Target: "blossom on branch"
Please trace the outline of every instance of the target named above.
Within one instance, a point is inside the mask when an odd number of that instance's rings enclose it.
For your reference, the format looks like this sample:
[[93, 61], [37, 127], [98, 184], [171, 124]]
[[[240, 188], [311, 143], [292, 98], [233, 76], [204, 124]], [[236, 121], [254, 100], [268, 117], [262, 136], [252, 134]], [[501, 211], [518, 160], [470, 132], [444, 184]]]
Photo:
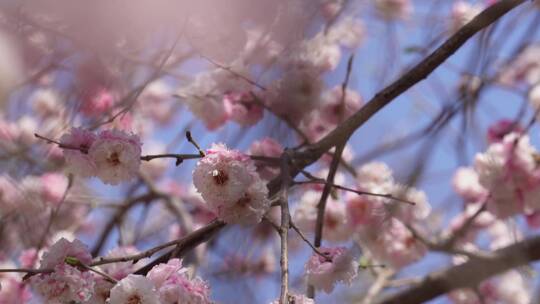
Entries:
[[66, 263], [67, 258], [73, 260], [77, 263], [87, 264], [91, 262], [92, 258], [87, 248], [84, 244], [77, 240], [70, 242], [63, 238], [54, 244], [44, 253], [40, 263], [40, 269], [52, 269], [54, 272], [36, 274], [30, 278], [30, 282], [35, 291], [49, 303], [65, 303], [73, 301], [82, 302], [90, 299], [94, 291], [95, 277], [91, 272], [79, 268]]
[[152, 281], [146, 277], [139, 275], [130, 274], [125, 278], [120, 281], [111, 289], [109, 301], [110, 304], [128, 304], [132, 303], [145, 304], [161, 304], [157, 291]]
[[147, 277], [156, 287], [161, 304], [173, 304], [177, 303], [196, 304], [211, 304], [212, 302], [209, 297], [210, 295], [210, 289], [207, 283], [198, 277], [194, 278], [188, 278], [188, 269], [183, 267], [181, 259], [170, 259], [167, 264], [160, 264], [156, 266], [148, 273]]
[[213, 211], [222, 219], [229, 223], [258, 223], [269, 207], [269, 202], [267, 198], [268, 191], [265, 184], [258, 175], [253, 161], [246, 155], [236, 150], [229, 150], [224, 144], [215, 144], [208, 151], [205, 157], [199, 160], [193, 172], [193, 183], [208, 205], [209, 209]]
[[341, 282], [350, 285], [355, 277], [357, 276], [359, 264], [355, 260], [351, 252], [345, 247], [336, 247], [332, 248], [319, 248], [320, 251], [325, 257], [313, 252], [305, 267], [306, 271], [307, 282], [318, 290], [322, 290], [328, 293], [332, 292], [336, 283]]
[[63, 153], [66, 160], [66, 164], [69, 172], [85, 177], [90, 177], [95, 175], [97, 169], [95, 164], [91, 157], [88, 155], [88, 151], [95, 141], [96, 141], [97, 137], [94, 133], [81, 128], [72, 128], [70, 132], [61, 136], [60, 143], [71, 148], [64, 148]]

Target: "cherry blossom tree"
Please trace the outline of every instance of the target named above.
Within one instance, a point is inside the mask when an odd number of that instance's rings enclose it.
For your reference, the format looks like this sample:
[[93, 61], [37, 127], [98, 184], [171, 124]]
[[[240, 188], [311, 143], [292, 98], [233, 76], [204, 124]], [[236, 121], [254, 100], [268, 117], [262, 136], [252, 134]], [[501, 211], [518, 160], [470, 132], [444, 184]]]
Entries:
[[71, 1], [65, 0], [5, 1], [0, 4], [0, 304], [21, 303], [197, 304], [216, 303], [479, 303], [527, 304], [539, 302], [535, 276], [540, 253], [540, 159], [537, 118], [540, 114], [540, 2], [536, 0], [333, 0]]

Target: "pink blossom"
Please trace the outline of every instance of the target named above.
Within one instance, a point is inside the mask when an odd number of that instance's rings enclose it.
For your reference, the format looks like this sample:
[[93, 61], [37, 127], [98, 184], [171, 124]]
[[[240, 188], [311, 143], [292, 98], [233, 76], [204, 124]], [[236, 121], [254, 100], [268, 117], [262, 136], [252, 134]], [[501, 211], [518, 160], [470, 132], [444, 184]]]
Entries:
[[[124, 278], [128, 275], [132, 273], [137, 269], [145, 265], [146, 259], [142, 259], [135, 263], [131, 261], [125, 262], [119, 262], [107, 264], [101, 266], [102, 270], [114, 278], [120, 280]], [[135, 247], [131, 246], [122, 246], [113, 249], [107, 254], [106, 258], [114, 258], [121, 257], [138, 254], [139, 252]]]
[[424, 244], [419, 241], [415, 237], [403, 223], [395, 218], [390, 218], [385, 223], [382, 229], [375, 232], [365, 230], [360, 233], [360, 242], [362, 246], [370, 251], [374, 259], [389, 265], [395, 269], [399, 269], [421, 259], [426, 254], [427, 250]]
[[[343, 152], [342, 153], [342, 159], [347, 162], [349, 162], [353, 161], [354, 157], [355, 157], [354, 152], [350, 144], [347, 144], [344, 148]], [[328, 151], [331, 153], [327, 153], [322, 156], [320, 160], [325, 163], [325, 164], [330, 165], [333, 157], [333, 153], [335, 152], [335, 146]]]
[[101, 132], [90, 148], [88, 154], [96, 165], [96, 176], [101, 179], [104, 183], [114, 185], [122, 182], [131, 180], [137, 177], [140, 164], [141, 148], [141, 143], [137, 135], [130, 135], [121, 131], [115, 130], [108, 130]]
[[468, 222], [470, 223], [466, 231], [458, 241], [462, 243], [465, 242], [473, 242], [476, 238], [479, 233], [494, 223], [496, 219], [492, 214], [486, 211], [481, 212], [471, 223], [469, 220], [473, 215], [477, 213], [479, 208], [483, 205], [480, 203], [472, 203], [466, 205], [464, 210], [451, 220], [448, 234], [453, 234], [458, 231], [462, 230], [464, 224]]
[[36, 130], [38, 129], [38, 122], [36, 117], [28, 115], [24, 115], [17, 120], [16, 124], [18, 131], [18, 141], [24, 144], [29, 145], [34, 143], [35, 137], [34, 135]]
[[205, 157], [198, 161], [193, 173], [193, 181], [195, 186], [207, 203], [212, 204], [216, 203], [221, 204], [228, 204], [232, 205], [242, 197], [251, 183], [255, 172], [255, 167], [253, 163], [247, 156], [236, 150], [229, 150], [224, 144], [214, 144]]
[[19, 257], [19, 261], [22, 267], [25, 268], [33, 268], [36, 263], [38, 259], [38, 253], [36, 248], [30, 248], [28, 249], [27, 249], [22, 252], [21, 253]]
[[503, 68], [499, 80], [506, 85], [516, 85], [521, 84], [534, 85], [540, 82], [540, 44], [532, 44], [523, 49], [523, 51], [505, 68]]
[[208, 98], [201, 98], [195, 95], [188, 104], [189, 107], [193, 114], [203, 121], [205, 125], [208, 130], [215, 130], [222, 126], [229, 118], [225, 109], [225, 107], [222, 101]]
[[488, 190], [490, 195], [488, 201], [488, 210], [500, 218], [511, 216], [522, 211], [526, 205], [531, 208], [536, 208], [534, 205], [536, 195], [529, 195], [537, 192], [531, 192], [534, 185], [531, 184], [536, 166], [536, 162], [534, 156], [537, 152], [530, 144], [528, 136], [517, 133], [511, 133], [504, 137], [503, 141], [491, 144], [486, 152], [476, 155], [474, 167], [479, 177], [480, 184]]
[[187, 304], [209, 304], [213, 302], [209, 299], [210, 291], [208, 284], [204, 281], [197, 277], [192, 279], [188, 278], [187, 273], [188, 270], [182, 266], [182, 261], [178, 259], [172, 259], [166, 264], [161, 264], [154, 266], [147, 276], [149, 280], [155, 284], [162, 304], [186, 303]]
[[327, 257], [323, 257], [316, 253], [313, 254], [308, 261], [305, 267], [308, 284], [313, 285], [316, 289], [325, 291], [327, 293], [331, 293], [333, 290], [336, 283], [341, 282], [350, 285], [357, 274], [358, 268], [358, 264], [350, 252], [346, 247], [337, 247], [333, 248], [322, 248], [318, 249]]
[[143, 276], [139, 275], [130, 274], [119, 282], [111, 289], [109, 301], [110, 304], [129, 304], [133, 303], [144, 304], [160, 304], [159, 296], [153, 283], [151, 280]]
[[2, 278], [1, 282], [2, 284], [0, 290], [0, 303], [7, 304], [15, 303], [22, 304], [28, 303], [32, 297], [32, 295], [27, 285], [18, 278], [12, 277], [8, 277], [6, 278]]
[[80, 240], [75, 239], [72, 243], [64, 238], [61, 238], [55, 243], [44, 253], [40, 263], [40, 269], [51, 269], [57, 265], [63, 264], [67, 256], [68, 257], [76, 258], [79, 261], [84, 264], [88, 264], [93, 260], [89, 252], [87, 247]]
[[501, 303], [520, 304], [524, 304], [531, 303], [532, 299], [531, 291], [532, 289], [530, 285], [525, 280], [522, 274], [515, 270], [510, 270], [496, 278], [495, 278], [497, 286], [493, 289], [497, 302]]
[[6, 143], [13, 142], [19, 137], [20, 133], [20, 131], [15, 123], [7, 121], [2, 118], [0, 118], [0, 140], [2, 140], [2, 148]]
[[[275, 140], [268, 137], [266, 137], [261, 140], [253, 142], [249, 149], [249, 153], [255, 156], [272, 157], [276, 158], [280, 157], [283, 151], [282, 145]], [[263, 161], [254, 161], [257, 168], [257, 171], [260, 177], [266, 180], [270, 180], [275, 177], [279, 174], [279, 166], [272, 166]]]
[[242, 125], [252, 125], [256, 123], [262, 119], [263, 115], [263, 108], [259, 105], [257, 103], [255, 99], [250, 92], [242, 92], [240, 93], [232, 92], [224, 95], [223, 102], [225, 106], [225, 110], [230, 118], [232, 120]]
[[540, 211], [536, 211], [534, 212], [526, 215], [526, 221], [529, 227], [533, 228], [534, 229], [539, 229], [540, 227]]
[[322, 95], [322, 103], [320, 109], [320, 118], [324, 120], [327, 123], [336, 125], [348, 118], [362, 107], [363, 102], [360, 96], [354, 91], [346, 89], [345, 94], [340, 86], [336, 86]]
[[109, 298], [111, 290], [114, 286], [114, 284], [108, 281], [101, 277], [97, 277], [95, 281], [94, 287], [94, 291], [92, 295], [87, 301], [83, 302], [85, 304], [113, 304], [106, 301]]
[[177, 93], [184, 101], [194, 115], [203, 121], [206, 127], [210, 130], [214, 130], [222, 126], [229, 118], [223, 100], [223, 96], [230, 92], [241, 92], [250, 90], [250, 84], [239, 77], [235, 77], [231, 76], [231, 70], [238, 74], [248, 76], [249, 72], [244, 63], [240, 62], [235, 62], [229, 66], [230, 70], [218, 69], [203, 73], [198, 74], [194, 80], [189, 85], [182, 88]]
[[321, 5], [321, 12], [324, 17], [327, 21], [332, 21], [337, 15], [343, 7], [344, 1], [340, 0], [325, 0]]
[[456, 31], [470, 21], [483, 10], [483, 4], [471, 4], [471, 3], [459, 0], [454, 3], [452, 7], [451, 20], [451, 27], [452, 31]]
[[273, 112], [290, 120], [291, 122], [296, 123], [316, 108], [320, 103], [320, 95], [323, 87], [323, 83], [320, 76], [321, 72], [312, 66], [302, 66], [292, 68], [286, 71], [282, 78], [272, 83], [266, 92], [266, 96], [263, 98], [268, 104]]
[[515, 270], [511, 270], [493, 278], [486, 280], [479, 284], [478, 288], [474, 291], [470, 289], [457, 289], [448, 294], [449, 299], [456, 304], [478, 304], [482, 303], [491, 304], [499, 303], [516, 304], [526, 304], [531, 303], [531, 295], [530, 288], [520, 273]]
[[355, 49], [359, 47], [364, 39], [366, 30], [364, 24], [357, 18], [347, 17], [343, 18], [330, 28], [326, 35], [328, 40], [338, 44], [349, 49]]
[[[323, 226], [323, 235], [324, 239], [335, 242], [347, 241], [351, 236], [351, 232], [349, 227], [347, 207], [343, 202], [329, 198], [326, 205]], [[321, 192], [310, 190], [305, 192], [295, 210], [293, 216], [293, 221], [302, 232], [314, 233], [317, 217], [317, 206], [320, 200]]]
[[8, 176], [2, 175], [0, 177], [0, 205], [3, 211], [7, 213], [13, 209], [19, 207], [17, 204], [21, 199], [21, 194], [17, 189], [15, 185], [15, 181], [11, 180]]
[[71, 148], [64, 148], [63, 153], [65, 158], [68, 171], [75, 174], [85, 177], [95, 176], [96, 170], [96, 166], [92, 158], [87, 153], [97, 138], [95, 134], [81, 128], [72, 128], [70, 133], [64, 134], [59, 141], [64, 145]]
[[167, 84], [163, 81], [160, 80], [149, 83], [139, 97], [138, 103], [143, 113], [158, 123], [165, 124], [171, 120], [175, 113], [172, 102], [168, 102], [172, 94], [171, 90]]
[[303, 40], [294, 48], [290, 51], [289, 56], [285, 58], [283, 65], [293, 67], [297, 70], [296, 72], [300, 71], [303, 69], [307, 71], [311, 70], [315, 74], [334, 70], [340, 62], [341, 56], [341, 50], [338, 43], [328, 38], [331, 37], [320, 33], [309, 40]]
[[81, 112], [88, 116], [98, 116], [108, 112], [113, 106], [115, 101], [115, 97], [113, 95], [107, 88], [101, 88], [85, 96], [83, 103], [81, 107]]
[[258, 179], [253, 181], [249, 187], [245, 191], [244, 196], [231, 205], [227, 204], [218, 204], [215, 211], [219, 218], [228, 223], [233, 223], [245, 225], [251, 225], [259, 223], [264, 215], [270, 207], [270, 202], [267, 198], [268, 194], [268, 190], [265, 183], [262, 180]]
[[30, 103], [34, 111], [43, 117], [47, 117], [62, 114], [62, 101], [59, 96], [57, 91], [50, 89], [37, 89], [30, 98]]
[[377, 192], [375, 193], [387, 194], [391, 192], [394, 183], [393, 174], [392, 170], [384, 163], [380, 162], [370, 162], [360, 167], [357, 174], [357, 181], [359, 189], [368, 191], [369, 190], [382, 190], [385, 192]]
[[275, 40], [264, 30], [260, 28], [246, 28], [247, 41], [243, 52], [247, 62], [267, 66], [274, 63], [278, 57], [283, 52], [284, 48], [280, 43]]
[[310, 142], [315, 142], [319, 140], [331, 132], [335, 127], [335, 125], [331, 125], [321, 118], [321, 111], [313, 111], [303, 119], [299, 127], [306, 136]]
[[490, 143], [500, 142], [503, 141], [504, 137], [509, 134], [513, 132], [518, 133], [522, 133], [523, 131], [522, 127], [514, 121], [506, 119], [503, 119], [498, 121], [489, 127], [487, 135], [488, 141]]
[[222, 144], [214, 144], [203, 159], [199, 160], [193, 172], [193, 183], [206, 202], [210, 210], [214, 211], [219, 217], [229, 223], [239, 223], [243, 224], [258, 223], [269, 207], [269, 202], [266, 197], [268, 192], [265, 183], [261, 180], [256, 171], [253, 161], [248, 157], [240, 152], [235, 150], [228, 150], [226, 146]]
[[492, 250], [497, 250], [514, 244], [519, 241], [523, 239], [523, 235], [520, 230], [510, 226], [505, 222], [501, 220], [496, 220], [488, 227], [487, 232], [490, 237], [490, 241], [489, 248]]
[[377, 230], [384, 222], [388, 217], [387, 209], [381, 201], [371, 199], [368, 195], [347, 194], [347, 198], [346, 203], [348, 222], [355, 231], [369, 229]]
[[413, 9], [412, 4], [410, 0], [375, 0], [375, 6], [379, 14], [384, 18], [389, 20], [400, 19], [408, 19], [412, 13]]
[[72, 301], [79, 302], [88, 300], [92, 295], [94, 291], [94, 277], [92, 273], [87, 271], [81, 271], [76, 268], [66, 264], [56, 264], [52, 273], [40, 274], [31, 277], [30, 282], [35, 291], [39, 294], [49, 303], [68, 303]]
[[[429, 211], [429, 205], [425, 196], [415, 190], [407, 190], [405, 187], [395, 184], [391, 169], [385, 164], [381, 162], [371, 162], [360, 167], [357, 172], [357, 190], [369, 193], [361, 195], [355, 194], [348, 194], [347, 206], [349, 221], [353, 228], [360, 231], [376, 230], [371, 227], [380, 227], [386, 219], [395, 213], [409, 219], [416, 217], [423, 218]], [[407, 207], [416, 208], [413, 206], [401, 206], [403, 203], [392, 201], [388, 197], [372, 195], [369, 194], [390, 195], [395, 195], [396, 193], [400, 196], [413, 196], [412, 199], [418, 199], [421, 205], [418, 210], [406, 210]]]
[[[427, 219], [431, 212], [431, 207], [428, 201], [427, 195], [422, 191], [415, 188], [404, 185], [396, 184], [392, 193], [394, 197], [404, 200], [405, 202], [402, 202], [395, 200], [390, 201], [387, 205], [388, 213], [404, 223], [413, 225]], [[415, 203], [412, 205], [406, 202]]]
[[474, 169], [469, 167], [459, 167], [456, 171], [452, 180], [452, 184], [455, 192], [462, 196], [465, 201], [474, 203], [480, 201], [487, 196], [487, 192], [485, 188], [480, 184], [478, 179], [478, 175]]
[[61, 174], [55, 173], [46, 173], [40, 177], [43, 187], [43, 194], [44, 200], [51, 203], [56, 206], [61, 202], [62, 198], [66, 192], [68, 187], [68, 181], [67, 177]]

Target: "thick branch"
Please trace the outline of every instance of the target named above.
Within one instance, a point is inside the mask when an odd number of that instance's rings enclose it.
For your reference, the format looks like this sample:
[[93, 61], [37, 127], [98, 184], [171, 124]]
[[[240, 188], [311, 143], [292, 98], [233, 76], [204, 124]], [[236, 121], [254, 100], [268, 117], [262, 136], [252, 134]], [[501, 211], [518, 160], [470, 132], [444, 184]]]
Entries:
[[383, 303], [387, 304], [396, 303], [402, 304], [413, 303], [423, 303], [458, 288], [463, 288], [468, 287], [473, 288], [483, 281], [495, 275], [540, 259], [540, 235], [495, 251], [491, 257], [471, 260], [462, 264], [429, 274], [416, 285], [411, 288], [387, 297], [376, 303]]
[[305, 156], [306, 162], [309, 164], [318, 159], [323, 153], [327, 151], [338, 143], [342, 142], [348, 138], [361, 126], [380, 110], [397, 97], [425, 78], [452, 55], [473, 36], [480, 31], [493, 23], [512, 9], [525, 2], [525, 0], [503, 0], [494, 4], [489, 7], [458, 31], [427, 57], [398, 79], [387, 87], [375, 95], [368, 103], [352, 116], [326, 136], [314, 145], [309, 146], [302, 156]]
[[219, 231], [226, 225], [223, 221], [216, 220], [203, 227], [194, 231], [180, 240], [183, 240], [177, 244], [177, 247], [162, 255], [140, 269], [135, 272], [135, 274], [145, 275], [156, 265], [162, 263], [166, 263], [170, 259], [175, 258], [179, 258], [196, 247], [200, 244], [209, 240]]

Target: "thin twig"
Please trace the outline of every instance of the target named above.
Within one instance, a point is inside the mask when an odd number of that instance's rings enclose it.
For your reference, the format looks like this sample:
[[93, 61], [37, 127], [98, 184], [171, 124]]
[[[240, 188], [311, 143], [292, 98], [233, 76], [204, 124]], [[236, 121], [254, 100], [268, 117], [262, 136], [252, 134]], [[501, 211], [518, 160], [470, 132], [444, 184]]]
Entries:
[[205, 152], [201, 149], [197, 142], [194, 140], [190, 131], [186, 131], [186, 137], [188, 141], [189, 142], [197, 149], [201, 157], [203, 157], [205, 156]]
[[362, 191], [331, 183], [326, 182], [326, 180], [322, 179], [316, 179], [318, 180], [304, 181], [296, 181], [292, 184], [298, 185], [311, 184], [320, 184], [329, 185], [330, 187], [339, 189], [350, 192], [355, 193], [359, 195], [364, 195], [369, 196], [380, 197], [389, 199], [408, 204], [413, 206], [417, 204], [414, 202], [403, 199], [396, 197], [391, 194], [379, 194], [370, 192]]
[[[172, 158], [176, 159], [176, 165], [179, 165], [183, 160], [192, 159], [196, 159], [204, 157], [204, 153], [193, 140], [190, 134], [189, 138], [191, 143], [192, 143], [199, 149], [199, 154], [176, 154], [170, 153], [162, 154], [146, 155], [139, 157], [143, 161], [150, 161], [154, 159], [163, 158]], [[44, 140], [50, 144], [56, 144], [60, 148], [64, 149], [77, 150], [84, 154], [88, 154], [88, 149], [81, 147], [72, 146], [64, 144], [60, 142], [35, 133], [34, 136], [37, 138]]]
[[303, 241], [310, 246], [313, 251], [320, 256], [324, 258], [328, 261], [331, 261], [330, 257], [322, 252], [310, 242], [307, 238], [302, 232], [294, 223], [291, 219], [290, 222], [290, 227], [293, 228]]
[[200, 56], [214, 65], [230, 73], [234, 76], [237, 77], [258, 88], [264, 91], [268, 89], [262, 85], [239, 73], [233, 70], [229, 67], [219, 63], [208, 57], [201, 54], [200, 55]]
[[[325, 184], [321, 197], [317, 206], [317, 217], [315, 229], [314, 245], [317, 247], [320, 247], [322, 242], [323, 232], [324, 217], [326, 205], [327, 200], [329, 195], [332, 188], [331, 183], [332, 185], [345, 145], [346, 145], [346, 141], [336, 146], [336, 150], [330, 166], [329, 172], [327, 178], [327, 184]], [[308, 288], [308, 297], [313, 298], [315, 297], [315, 290], [311, 284]]]

